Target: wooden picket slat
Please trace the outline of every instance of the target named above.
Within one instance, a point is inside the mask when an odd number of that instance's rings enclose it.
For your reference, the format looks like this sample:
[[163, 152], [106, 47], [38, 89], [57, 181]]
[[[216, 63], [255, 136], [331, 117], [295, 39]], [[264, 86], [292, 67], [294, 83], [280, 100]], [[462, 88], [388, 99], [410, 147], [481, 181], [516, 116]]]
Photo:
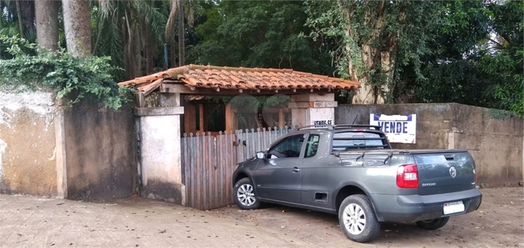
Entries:
[[286, 127], [282, 128], [277, 128], [242, 130], [238, 130], [234, 132], [219, 132], [216, 136], [209, 133], [196, 133], [184, 134], [181, 140], [181, 160], [184, 174], [183, 181], [186, 187], [186, 204], [190, 207], [203, 210], [212, 209], [234, 204], [233, 198], [232, 177], [236, 164], [254, 156], [257, 151], [267, 150], [270, 144], [283, 135], [287, 134], [290, 130]]

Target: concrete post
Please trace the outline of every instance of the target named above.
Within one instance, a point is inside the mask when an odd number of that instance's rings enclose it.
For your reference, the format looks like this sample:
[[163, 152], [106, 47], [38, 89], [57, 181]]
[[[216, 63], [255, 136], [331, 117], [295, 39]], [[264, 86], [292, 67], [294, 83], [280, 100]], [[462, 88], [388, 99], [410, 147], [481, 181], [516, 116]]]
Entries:
[[54, 118], [55, 134], [55, 144], [56, 144], [54, 153], [56, 161], [56, 168], [57, 194], [57, 198], [66, 199], [68, 194], [67, 187], [67, 170], [66, 162], [65, 131], [64, 110], [61, 101], [57, 101], [57, 105], [55, 114]]
[[334, 93], [321, 94], [315, 93], [308, 94], [296, 95], [291, 96], [292, 102], [288, 105], [292, 112], [292, 126], [323, 125], [335, 125], [334, 114], [334, 110], [338, 105], [336, 101], [334, 101]]
[[179, 106], [180, 100], [180, 94], [171, 94], [161, 97], [161, 104], [168, 107], [146, 108], [139, 108], [135, 109], [135, 115], [140, 118], [140, 146], [141, 160], [140, 158], [142, 188], [141, 193], [143, 197], [166, 200], [180, 204], [185, 204], [185, 187], [182, 182], [181, 143], [180, 117], [184, 112], [183, 107]]

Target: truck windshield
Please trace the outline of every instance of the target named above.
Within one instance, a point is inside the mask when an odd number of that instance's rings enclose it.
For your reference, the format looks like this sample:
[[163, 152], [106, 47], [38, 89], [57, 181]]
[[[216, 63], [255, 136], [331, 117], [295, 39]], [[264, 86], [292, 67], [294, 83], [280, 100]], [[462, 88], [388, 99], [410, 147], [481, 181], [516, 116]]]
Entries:
[[332, 147], [332, 151], [344, 151], [356, 149], [383, 149], [389, 147], [386, 138], [377, 133], [357, 131], [350, 131], [348, 132], [339, 132], [334, 134], [333, 139]]

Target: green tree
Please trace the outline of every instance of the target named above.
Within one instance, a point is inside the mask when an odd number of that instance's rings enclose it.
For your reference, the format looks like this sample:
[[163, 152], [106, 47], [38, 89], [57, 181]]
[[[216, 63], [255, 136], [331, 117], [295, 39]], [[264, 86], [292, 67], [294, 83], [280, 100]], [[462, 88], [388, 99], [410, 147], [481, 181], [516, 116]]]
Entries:
[[[336, 42], [336, 48], [332, 50], [340, 75], [360, 81], [363, 85], [362, 92], [353, 97], [353, 103], [370, 102], [456, 102], [480, 106], [507, 109], [521, 115], [524, 109], [523, 82], [523, 23], [524, 3], [520, 1], [491, 2], [471, 1], [341, 1], [308, 1], [308, 25], [315, 29], [310, 35], [314, 39], [332, 37]], [[371, 100], [366, 100], [366, 96], [372, 96]]]
[[62, 0], [62, 4], [64, 23], [64, 27], [67, 49], [73, 56], [80, 57], [84, 57], [91, 54], [91, 27], [90, 10], [91, 10], [89, 1], [81, 0]]
[[326, 74], [331, 74], [333, 70], [328, 50], [326, 47], [331, 45], [327, 42], [313, 42], [302, 34], [310, 32], [310, 28], [303, 26], [307, 18], [304, 2], [298, 1], [209, 1], [202, 5], [199, 11], [202, 16], [203, 21], [196, 25], [196, 34], [200, 40], [197, 45], [188, 50], [190, 61], [199, 64], [208, 64], [224, 66], [268, 67], [275, 68], [290, 68], [298, 70]]
[[[485, 94], [485, 90], [489, 87], [490, 83], [479, 69], [477, 61], [483, 52], [483, 45], [486, 41], [489, 34], [489, 14], [481, 1], [451, 1], [442, 3], [439, 7], [439, 12], [434, 18], [434, 24], [427, 27], [425, 34], [431, 38], [424, 41], [427, 52], [418, 58], [418, 68], [412, 63], [401, 65], [399, 77], [394, 94], [397, 102], [456, 102], [475, 105], [486, 106], [488, 99]], [[411, 52], [409, 49], [402, 52]], [[420, 69], [415, 72], [415, 68]]]
[[35, 20], [36, 25], [37, 41], [39, 45], [50, 50], [58, 50], [58, 34], [59, 30], [58, 17], [58, 2], [53, 0], [40, 0], [34, 2], [35, 6]]
[[[11, 37], [17, 36], [22, 37], [31, 41], [35, 41], [36, 37], [35, 32], [35, 28], [33, 24], [35, 19], [34, 12], [34, 1], [13, 1], [0, 0], [0, 35], [5, 35]], [[0, 42], [0, 58], [6, 57], [10, 57], [9, 53], [5, 52], [6, 46], [3, 46]]]
[[103, 0], [92, 9], [93, 29], [93, 53], [98, 56], [110, 56], [113, 65], [123, 68], [122, 74], [116, 76], [120, 80], [132, 78], [155, 72], [157, 67], [161, 67], [162, 61], [162, 49], [164, 42], [164, 30], [169, 12], [168, 3], [163, 1], [151, 1], [139, 0], [123, 1]]
[[479, 64], [483, 72], [487, 74], [491, 82], [491, 86], [488, 90], [497, 101], [492, 107], [497, 107], [510, 110], [524, 117], [524, 34], [524, 2], [520, 1], [509, 1], [502, 4], [492, 3], [487, 6], [491, 14], [491, 30], [492, 34], [487, 52], [480, 60]]
[[[340, 0], [336, 2], [330, 1], [308, 1], [308, 9], [309, 17], [307, 25], [313, 27], [313, 32], [309, 35], [315, 39], [330, 37], [336, 40], [337, 47], [333, 52], [337, 62], [338, 71], [341, 76], [361, 82], [361, 88], [352, 98], [352, 103], [381, 103], [393, 101], [392, 93], [395, 88], [400, 71], [400, 66], [411, 63], [415, 71], [420, 72], [420, 58], [430, 52], [426, 45], [431, 38], [427, 33], [435, 21], [435, 17], [439, 12], [441, 3], [429, 1], [348, 1]], [[418, 72], [416, 76], [422, 76]]]
[[522, 116], [524, 95], [523, 83], [523, 32], [523, 2], [511, 1], [500, 3], [493, 2], [488, 4], [475, 1], [444, 2], [443, 9], [438, 17], [438, 24], [431, 29], [430, 36], [435, 37], [426, 44], [431, 52], [421, 58], [420, 77], [417, 77], [411, 64], [402, 67], [403, 72], [398, 81], [398, 90], [395, 94], [396, 101], [405, 102], [455, 102], [493, 108], [507, 109]]

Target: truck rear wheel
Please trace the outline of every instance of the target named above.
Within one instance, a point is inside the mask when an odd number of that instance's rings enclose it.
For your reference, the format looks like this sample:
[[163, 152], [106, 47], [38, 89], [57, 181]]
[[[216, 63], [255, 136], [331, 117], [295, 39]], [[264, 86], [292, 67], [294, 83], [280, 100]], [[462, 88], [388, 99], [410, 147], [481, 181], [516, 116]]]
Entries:
[[442, 217], [444, 218], [431, 219], [433, 220], [419, 221], [415, 223], [420, 227], [424, 229], [431, 230], [435, 230], [440, 228], [447, 224], [449, 217]]
[[380, 232], [380, 224], [377, 220], [372, 208], [371, 204], [367, 196], [358, 194], [346, 197], [340, 206], [338, 215], [340, 227], [346, 236], [351, 240], [363, 243], [369, 242], [375, 239]]

